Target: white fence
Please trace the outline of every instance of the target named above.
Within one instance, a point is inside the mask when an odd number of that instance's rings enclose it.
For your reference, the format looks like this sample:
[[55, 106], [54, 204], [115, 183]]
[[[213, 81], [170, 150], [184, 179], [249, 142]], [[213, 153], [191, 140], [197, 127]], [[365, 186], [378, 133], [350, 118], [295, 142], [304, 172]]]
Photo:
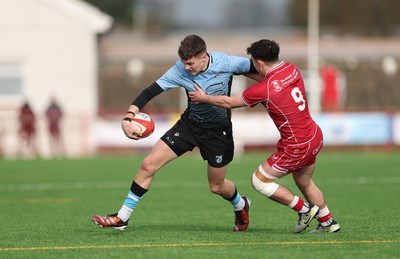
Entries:
[[[320, 113], [312, 116], [320, 126], [324, 134], [324, 146], [373, 146], [400, 145], [400, 113], [395, 114], [379, 112], [359, 112], [355, 113]], [[266, 112], [247, 113], [235, 110], [232, 114], [236, 152], [242, 152], [246, 146], [274, 146], [279, 138], [279, 134], [274, 124]], [[149, 138], [138, 141], [133, 141], [126, 138], [121, 131], [119, 121], [96, 121], [93, 134], [97, 147], [117, 147], [150, 148], [161, 137], [166, 130], [170, 128], [179, 116], [176, 113], [171, 115], [157, 116], [152, 115], [155, 120], [156, 126], [156, 130]]]

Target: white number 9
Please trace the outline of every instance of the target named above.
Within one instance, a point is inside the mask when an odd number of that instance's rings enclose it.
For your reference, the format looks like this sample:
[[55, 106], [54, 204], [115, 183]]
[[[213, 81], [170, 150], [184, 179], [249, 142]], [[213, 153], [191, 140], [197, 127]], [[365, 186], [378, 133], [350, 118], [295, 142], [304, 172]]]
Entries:
[[295, 102], [297, 103], [301, 103], [298, 107], [299, 110], [302, 111], [304, 110], [306, 106], [305, 104], [305, 100], [299, 88], [297, 87], [295, 87], [291, 92], [292, 97]]

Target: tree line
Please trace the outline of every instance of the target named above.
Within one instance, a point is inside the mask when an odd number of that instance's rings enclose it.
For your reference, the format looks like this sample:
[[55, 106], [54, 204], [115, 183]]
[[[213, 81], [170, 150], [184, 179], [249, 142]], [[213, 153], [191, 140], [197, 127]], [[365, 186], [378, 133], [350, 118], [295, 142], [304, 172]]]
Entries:
[[[400, 16], [398, 13], [400, 9], [400, 1], [388, 0], [352, 0], [342, 1], [320, 0], [320, 23], [321, 33], [327, 32], [335, 34], [344, 35], [348, 34], [366, 36], [387, 36], [400, 34]], [[116, 27], [132, 27], [135, 4], [138, 0], [83, 0], [97, 7], [114, 18]], [[305, 28], [307, 24], [307, 0], [290, 0], [287, 5], [289, 18], [292, 26], [303, 27]], [[166, 30], [174, 28], [168, 28], [164, 23], [161, 27]], [[151, 21], [157, 23], [156, 19]]]

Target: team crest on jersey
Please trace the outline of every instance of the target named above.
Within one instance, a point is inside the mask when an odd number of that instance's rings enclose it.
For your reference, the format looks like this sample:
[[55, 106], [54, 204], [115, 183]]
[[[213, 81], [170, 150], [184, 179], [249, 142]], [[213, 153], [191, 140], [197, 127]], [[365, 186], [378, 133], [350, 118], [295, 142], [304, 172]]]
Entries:
[[216, 163], [218, 163], [218, 164], [222, 162], [223, 157], [224, 156], [220, 155], [215, 157]]
[[272, 85], [274, 88], [276, 92], [280, 92], [282, 90], [282, 86], [280, 82], [281, 81], [275, 80], [273, 82], [272, 80]]

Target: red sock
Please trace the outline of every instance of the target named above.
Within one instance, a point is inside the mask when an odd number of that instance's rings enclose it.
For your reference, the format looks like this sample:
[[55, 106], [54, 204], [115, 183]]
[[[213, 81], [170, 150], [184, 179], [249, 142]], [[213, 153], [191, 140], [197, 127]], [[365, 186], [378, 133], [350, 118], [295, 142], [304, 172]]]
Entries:
[[302, 209], [304, 204], [304, 200], [303, 199], [299, 197], [297, 202], [292, 209], [298, 212]]
[[317, 216], [317, 219], [320, 224], [321, 222], [321, 225], [329, 225], [331, 220], [332, 220], [332, 215], [329, 210], [328, 207], [326, 207], [322, 209], [321, 208]]
[[324, 216], [320, 217], [317, 218], [318, 222], [322, 223], [325, 222], [326, 222], [332, 219], [332, 214], [330, 213]]

